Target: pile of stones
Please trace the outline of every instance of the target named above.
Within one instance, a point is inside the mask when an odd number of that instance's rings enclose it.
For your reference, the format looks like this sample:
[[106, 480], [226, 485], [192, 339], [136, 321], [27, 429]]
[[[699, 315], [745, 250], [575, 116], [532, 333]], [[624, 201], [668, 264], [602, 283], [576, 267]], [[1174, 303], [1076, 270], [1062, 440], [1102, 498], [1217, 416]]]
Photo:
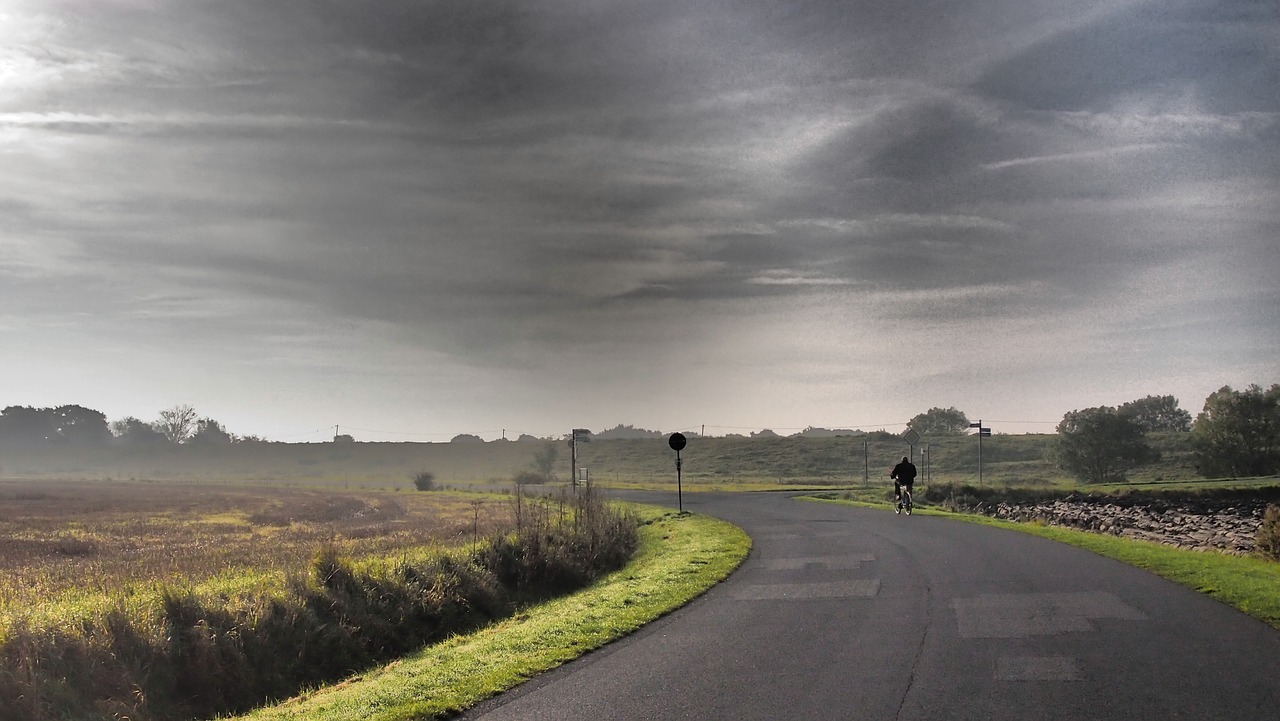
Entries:
[[1181, 548], [1219, 551], [1242, 555], [1252, 552], [1268, 501], [1260, 499], [1216, 499], [1168, 501], [1130, 501], [1114, 498], [1074, 495], [1058, 500], [1020, 503], [982, 502], [968, 510], [997, 518], [1023, 522], [1038, 522], [1156, 542]]

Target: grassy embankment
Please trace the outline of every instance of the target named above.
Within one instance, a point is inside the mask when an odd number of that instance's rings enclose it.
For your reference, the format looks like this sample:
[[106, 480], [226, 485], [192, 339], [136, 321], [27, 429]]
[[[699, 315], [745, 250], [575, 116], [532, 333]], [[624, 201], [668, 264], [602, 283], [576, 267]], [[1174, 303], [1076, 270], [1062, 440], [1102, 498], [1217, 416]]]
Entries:
[[741, 564], [750, 549], [750, 539], [738, 528], [711, 518], [645, 508], [640, 547], [630, 564], [580, 592], [527, 609], [517, 617], [430, 647], [377, 670], [242, 717], [240, 721], [406, 721], [445, 718], [624, 635], [698, 596]]
[[[950, 512], [936, 507], [917, 507], [916, 513], [943, 516], [1022, 532], [1073, 545], [1145, 570], [1220, 600], [1280, 630], [1280, 562], [1251, 557], [1242, 557], [1207, 551], [1185, 550], [1150, 542], [1035, 523], [1018, 523], [994, 519], [982, 515]], [[812, 497], [816, 501], [889, 507], [887, 502]]]
[[[0, 720], [192, 718], [251, 708], [267, 699], [287, 697], [308, 685], [334, 680], [509, 615], [531, 603], [581, 588], [601, 575], [623, 566], [639, 543], [638, 518], [605, 505], [597, 493], [554, 499], [513, 499], [511, 523], [460, 547], [407, 545], [354, 559], [342, 556], [339, 542], [325, 542], [305, 572], [291, 566], [288, 552], [266, 564], [250, 562], [203, 579], [207, 566], [170, 565], [166, 559], [147, 558], [153, 572], [137, 580], [98, 574], [99, 591], [63, 587], [63, 593], [35, 601], [20, 593], [5, 602], [0, 622]], [[79, 546], [89, 558], [65, 558], [45, 553], [39, 537], [56, 518], [57, 506], [30, 491], [13, 494], [14, 505], [43, 504], [44, 517], [33, 518], [24, 511], [9, 514], [5, 526], [28, 528], [9, 540], [32, 552], [8, 571], [19, 587], [49, 583], [51, 567], [90, 561], [98, 571], [109, 569], [115, 555], [131, 556], [134, 549], [114, 544], [109, 521]], [[136, 525], [145, 528], [154, 524], [142, 497], [134, 497]], [[276, 529], [277, 535], [307, 537], [306, 522]], [[269, 490], [236, 503], [260, 503], [280, 494]], [[227, 530], [225, 544], [243, 542], [244, 532]], [[178, 526], [161, 538], [180, 539], [190, 531]], [[177, 486], [169, 500], [185, 498], [191, 486]], [[346, 494], [329, 492], [327, 500], [349, 500]], [[365, 516], [372, 506], [360, 505], [352, 516]], [[159, 580], [156, 569], [168, 569], [173, 575]], [[248, 546], [270, 555], [251, 539]], [[405, 495], [384, 492], [382, 500]], [[346, 531], [371, 527], [344, 525]]]
[[[587, 560], [612, 547], [593, 540], [615, 535], [608, 527], [616, 517], [579, 504], [583, 496], [551, 502], [471, 494], [350, 491], [180, 483], [24, 482], [0, 483], [0, 526], [7, 528], [0, 568], [10, 580], [0, 591], [0, 651], [9, 672], [0, 675], [0, 719], [107, 718], [167, 718], [184, 709], [249, 708], [255, 698], [284, 697], [304, 684], [338, 677], [503, 615], [503, 609], [580, 584], [596, 574]], [[567, 644], [516, 660], [515, 670], [538, 668], [570, 650], [589, 647], [646, 615], [661, 613], [720, 579], [746, 555], [746, 539], [731, 527], [695, 517], [674, 519], [651, 508], [637, 537], [653, 560], [613, 582], [627, 611], [594, 627], [549, 633]], [[612, 602], [607, 594], [586, 604], [608, 610]], [[490, 678], [472, 686], [471, 694], [493, 688]], [[508, 535], [511, 522], [529, 533]], [[543, 625], [556, 621], [554, 605]]]

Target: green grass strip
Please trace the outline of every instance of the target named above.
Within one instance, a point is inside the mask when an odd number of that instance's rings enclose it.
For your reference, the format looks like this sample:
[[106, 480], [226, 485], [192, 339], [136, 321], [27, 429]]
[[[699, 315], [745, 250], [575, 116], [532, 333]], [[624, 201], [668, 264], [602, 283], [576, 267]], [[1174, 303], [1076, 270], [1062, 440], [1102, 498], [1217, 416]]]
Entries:
[[[1035, 523], [1016, 523], [974, 514], [951, 513], [917, 506], [915, 513], [950, 517], [965, 521], [1018, 531], [1069, 544], [1142, 569], [1220, 600], [1280, 630], [1280, 563], [1260, 558], [1235, 556], [1212, 551], [1187, 550], [1152, 542]], [[873, 504], [816, 498], [811, 500], [868, 506]]]
[[532, 607], [517, 616], [468, 635], [459, 636], [355, 678], [237, 718], [246, 721], [416, 721], [449, 717], [541, 673], [619, 638], [690, 601], [726, 577], [744, 561], [752, 545], [749, 537], [738, 527], [706, 516], [670, 512], [652, 507], [638, 507], [647, 525], [641, 526], [641, 544], [631, 564], [580, 592]]

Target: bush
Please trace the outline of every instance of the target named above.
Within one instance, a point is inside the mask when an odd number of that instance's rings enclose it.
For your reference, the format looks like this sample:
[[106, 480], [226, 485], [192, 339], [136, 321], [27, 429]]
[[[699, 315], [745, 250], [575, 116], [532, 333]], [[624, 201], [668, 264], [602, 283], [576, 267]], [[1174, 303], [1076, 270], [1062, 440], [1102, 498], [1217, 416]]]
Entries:
[[1268, 505], [1264, 515], [1263, 520], [1256, 537], [1255, 552], [1262, 557], [1273, 560], [1280, 561], [1280, 505]]
[[540, 484], [545, 483], [547, 479], [543, 474], [530, 470], [522, 470], [516, 474], [513, 478], [514, 483], [519, 486], [533, 484]]
[[413, 477], [413, 483], [415, 488], [419, 491], [431, 491], [435, 489], [435, 477], [433, 473], [426, 471], [417, 472]]

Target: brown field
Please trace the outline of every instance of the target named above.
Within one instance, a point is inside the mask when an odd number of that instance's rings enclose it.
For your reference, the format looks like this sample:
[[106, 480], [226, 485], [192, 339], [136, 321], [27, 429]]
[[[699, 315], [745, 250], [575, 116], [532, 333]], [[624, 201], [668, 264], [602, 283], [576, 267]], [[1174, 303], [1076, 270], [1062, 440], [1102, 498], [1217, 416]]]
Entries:
[[54, 600], [71, 591], [114, 594], [151, 582], [194, 584], [230, 572], [263, 571], [302, 571], [322, 546], [331, 545], [346, 557], [358, 557], [422, 545], [466, 543], [477, 532], [481, 537], [511, 518], [511, 503], [498, 497], [455, 493], [209, 484], [172, 482], [70, 481], [0, 481], [0, 613], [17, 611]]

